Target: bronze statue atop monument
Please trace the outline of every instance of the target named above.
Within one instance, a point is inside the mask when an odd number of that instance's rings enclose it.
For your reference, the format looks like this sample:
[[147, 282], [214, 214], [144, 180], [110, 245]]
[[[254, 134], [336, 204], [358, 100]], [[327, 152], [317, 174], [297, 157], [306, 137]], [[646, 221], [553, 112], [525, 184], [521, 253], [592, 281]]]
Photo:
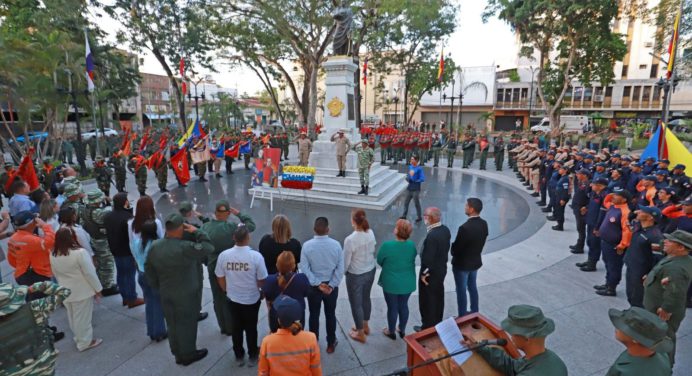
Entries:
[[333, 53], [335, 56], [344, 55], [352, 55], [351, 46], [351, 32], [353, 20], [353, 14], [351, 8], [340, 6], [332, 13], [336, 24], [336, 28], [333, 40]]

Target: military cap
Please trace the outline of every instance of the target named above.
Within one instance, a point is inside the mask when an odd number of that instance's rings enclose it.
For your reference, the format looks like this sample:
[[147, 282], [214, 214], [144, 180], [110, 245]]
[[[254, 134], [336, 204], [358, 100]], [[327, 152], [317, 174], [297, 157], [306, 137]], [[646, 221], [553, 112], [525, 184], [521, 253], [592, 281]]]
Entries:
[[14, 164], [10, 162], [5, 162], [4, 167], [6, 168], [10, 168], [14, 167]]
[[18, 228], [21, 228], [33, 222], [36, 217], [36, 214], [30, 211], [26, 210], [25, 211], [21, 211], [12, 217], [12, 221], [14, 226]]
[[654, 161], [657, 159], [654, 157], [650, 157], [652, 156], [648, 157], [644, 160], [647, 161]]
[[656, 177], [652, 175], [647, 175], [643, 177], [642, 176], [642, 180], [646, 180], [650, 181], [655, 182], [657, 181]]
[[615, 328], [616, 328], [645, 347], [658, 352], [667, 353], [673, 349], [673, 341], [667, 336], [668, 324], [659, 318], [657, 315], [639, 307], [632, 307], [623, 311], [611, 308], [608, 312], [611, 321]]
[[597, 167], [604, 167], [605, 169], [606, 165], [606, 164], [602, 162], [599, 162], [594, 165]]
[[366, 143], [366, 145], [369, 141], [367, 138], [363, 138], [359, 141], [362, 143]]
[[582, 158], [584, 158], [588, 155], [587, 154], [583, 152], [580, 152], [575, 155], [578, 156]]
[[594, 184], [597, 184], [605, 186], [607, 186], [609, 183], [607, 179], [602, 177], [600, 177], [595, 179], [591, 182]]
[[621, 159], [625, 161], [632, 161], [632, 158], [630, 156], [626, 155], [627, 156], [623, 156]]
[[684, 246], [688, 251], [692, 250], [692, 234], [686, 231], [677, 229], [673, 233], [669, 234], [663, 234], [665, 238], [669, 240], [680, 244]]
[[183, 225], [184, 223], [184, 219], [182, 215], [174, 212], [170, 214], [166, 217], [165, 222], [166, 227], [169, 227], [169, 225], [173, 226], [177, 228]]
[[182, 201], [179, 206], [179, 212], [184, 216], [193, 211], [193, 206], [191, 202], [187, 201]]
[[642, 211], [650, 215], [656, 220], [660, 219], [662, 214], [660, 209], [656, 207], [647, 206], [639, 205], [639, 209], [638, 210]]
[[668, 170], [662, 169], [658, 169], [660, 170], [656, 170], [655, 175], [660, 175], [667, 176], [669, 175]]
[[88, 205], [99, 204], [103, 202], [105, 198], [105, 194], [100, 190], [96, 189], [88, 192], [87, 191], [85, 203], [86, 204]]
[[550, 334], [556, 329], [552, 319], [545, 317], [541, 309], [537, 307], [528, 305], [513, 305], [508, 310], [508, 317], [501, 322], [502, 328], [511, 335], [518, 335], [529, 338], [541, 337], [545, 337]]
[[633, 162], [635, 163], [630, 164], [630, 168], [631, 167], [641, 168], [642, 166], [642, 164], [638, 162]]
[[97, 156], [96, 157], [95, 161], [99, 162], [100, 161], [104, 161], [104, 160], [103, 156], [99, 156], [101, 155]]
[[217, 211], [224, 212], [230, 210], [230, 205], [228, 201], [226, 200], [220, 200], [216, 202], [215, 206], [215, 210]]
[[584, 157], [585, 160], [592, 160], [595, 158], [592, 155], [588, 154], [587, 153]]
[[8, 283], [0, 283], [0, 317], [9, 315], [20, 309], [26, 302], [26, 297], [28, 293], [28, 286], [19, 286], [15, 287]]
[[612, 153], [611, 158], [621, 158], [621, 155], [616, 153], [614, 154], [613, 155]]
[[606, 159], [606, 156], [602, 154], [598, 153], [600, 154], [596, 154], [595, 157], [598, 158], [602, 159]]
[[66, 184], [64, 188], [64, 196], [69, 198], [73, 196], [80, 195], [83, 193], [80, 187], [75, 184]]
[[670, 161], [667, 159], [661, 159], [657, 162], [659, 163], [670, 164]]
[[672, 168], [674, 169], [678, 169], [685, 170], [686, 168], [687, 167], [683, 164], [677, 164]]
[[547, 153], [550, 155], [556, 155], [556, 152], [553, 150], [551, 150]]
[[675, 188], [673, 187], [668, 186], [666, 187], [659, 188], [662, 190], [666, 192], [670, 195], [675, 195], [677, 192]]
[[631, 199], [631, 195], [629, 191], [626, 190], [619, 187], [615, 187], [617, 188], [613, 189], [612, 194], [614, 194], [622, 197], [629, 201]]

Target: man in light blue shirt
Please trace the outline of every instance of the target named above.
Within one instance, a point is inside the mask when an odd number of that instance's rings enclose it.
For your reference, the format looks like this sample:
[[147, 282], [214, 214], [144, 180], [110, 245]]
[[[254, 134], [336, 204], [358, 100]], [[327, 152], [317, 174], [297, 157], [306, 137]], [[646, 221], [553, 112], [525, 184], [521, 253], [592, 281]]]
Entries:
[[299, 265], [300, 271], [306, 275], [312, 287], [308, 297], [309, 315], [309, 330], [319, 337], [319, 321], [321, 306], [324, 302], [328, 348], [327, 353], [333, 353], [337, 344], [336, 335], [336, 305], [338, 297], [338, 287], [344, 275], [344, 254], [340, 243], [328, 236], [329, 231], [328, 220], [324, 217], [319, 217], [315, 220], [314, 229], [315, 235], [313, 239], [306, 241], [303, 246]]
[[12, 183], [11, 188], [13, 195], [8, 204], [10, 215], [12, 217], [23, 211], [29, 211], [34, 213], [38, 213], [38, 207], [28, 196], [30, 189], [29, 185], [23, 181], [17, 180]]

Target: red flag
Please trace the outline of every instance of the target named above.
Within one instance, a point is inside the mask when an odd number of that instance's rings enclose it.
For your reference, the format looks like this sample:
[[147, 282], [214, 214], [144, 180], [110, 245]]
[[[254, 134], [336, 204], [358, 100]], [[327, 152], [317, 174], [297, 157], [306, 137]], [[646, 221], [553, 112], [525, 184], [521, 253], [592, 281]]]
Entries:
[[131, 147], [132, 143], [136, 138], [136, 133], [132, 133], [129, 139], [125, 138], [125, 143], [122, 149], [123, 155], [128, 156], [131, 152]]
[[181, 86], [181, 91], [184, 97], [184, 95], [186, 95], [187, 90], [187, 86], [185, 80], [185, 59], [182, 55], [179, 64], [179, 71], [181, 78], [182, 83]]
[[162, 150], [166, 148], [167, 147], [167, 143], [168, 139], [166, 136], [162, 135], [160, 138], [159, 143], [159, 150]]
[[31, 148], [24, 157], [21, 162], [19, 167], [16, 172], [9, 179], [5, 186], [5, 191], [9, 192], [10, 188], [16, 177], [19, 177], [29, 185], [31, 191], [33, 191], [39, 187], [39, 182], [33, 163], [32, 158], [34, 150], [35, 149]]
[[188, 148], [184, 147], [175, 154], [171, 159], [171, 163], [173, 170], [181, 184], [187, 184], [190, 180], [190, 175], [188, 162], [187, 155], [187, 149]]
[[366, 57], [364, 61], [363, 68], [362, 67], [363, 78], [363, 82], [364, 86], [367, 86], [368, 65], [368, 57]]
[[237, 143], [228, 149], [224, 152], [224, 155], [231, 158], [237, 158], [239, 157], [239, 153], [240, 143]]
[[445, 62], [444, 59], [443, 49], [441, 49], [440, 59], [438, 69], [437, 78], [438, 82], [440, 82], [444, 73]]
[[163, 154], [161, 150], [159, 150], [152, 154], [147, 161], [147, 167], [152, 170], [156, 169], [160, 166], [163, 159]]
[[[125, 131], [124, 137], [123, 138], [123, 142], [120, 148], [120, 150], [125, 150], [126, 147], [128, 143], [130, 137], [131, 129], [128, 127]], [[129, 151], [129, 148], [128, 149]], [[128, 153], [129, 155], [129, 152]]]
[[147, 129], [142, 138], [140, 142], [140, 144], [139, 151], [143, 151], [150, 142], [150, 129]]

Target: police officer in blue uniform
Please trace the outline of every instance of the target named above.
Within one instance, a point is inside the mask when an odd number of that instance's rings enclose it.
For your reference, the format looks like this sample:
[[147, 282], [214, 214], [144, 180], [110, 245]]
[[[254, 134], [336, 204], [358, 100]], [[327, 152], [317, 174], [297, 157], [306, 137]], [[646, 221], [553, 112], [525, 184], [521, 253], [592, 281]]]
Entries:
[[631, 193], [636, 193], [637, 191], [636, 187], [639, 182], [643, 177], [642, 170], [642, 165], [637, 162], [630, 164], [630, 172], [628, 176], [625, 188], [627, 190]]
[[587, 207], [585, 222], [587, 226], [587, 236], [586, 243], [589, 249], [586, 262], [577, 263], [576, 265], [582, 271], [589, 272], [596, 271], [596, 265], [601, 256], [601, 251], [600, 238], [597, 230], [600, 225], [600, 220], [604, 217], [605, 209], [603, 205], [607, 192], [606, 190], [608, 182], [605, 178], [593, 179], [590, 185], [589, 200]]
[[669, 176], [668, 170], [662, 169], [658, 169], [660, 170], [655, 171], [655, 175], [656, 179], [655, 187], [659, 190], [663, 188], [668, 187], [669, 184], [668, 179], [668, 174]]
[[[542, 209], [543, 212], [554, 212], [555, 206], [555, 189], [560, 176], [557, 170], [558, 166], [561, 162], [552, 161], [550, 172], [550, 175], [548, 175], [547, 185], [548, 197], [548, 204], [546, 208]], [[547, 220], [554, 220], [552, 215]]]
[[612, 192], [616, 190], [622, 190], [626, 188], [626, 183], [622, 176], [622, 171], [618, 168], [612, 169], [610, 174], [611, 178], [608, 187], [608, 192]]
[[[552, 176], [552, 165], [554, 161], [555, 152], [550, 151], [543, 157], [539, 166], [539, 175], [540, 197], [540, 201], [536, 202], [540, 206], [544, 206], [548, 203], [546, 201], [547, 191], [547, 186], [549, 178]], [[551, 210], [544, 210], [545, 213]]]
[[657, 258], [662, 258], [662, 254], [660, 253], [663, 236], [659, 228], [655, 225], [657, 220], [661, 219], [661, 212], [657, 207], [639, 206], [639, 210], [636, 211], [636, 220], [632, 221], [633, 233], [631, 241], [624, 257], [624, 262], [627, 267], [625, 279], [626, 279], [626, 292], [628, 301], [631, 306], [643, 307], [644, 286], [641, 279], [648, 274], [655, 264]]
[[670, 186], [676, 190], [676, 195], [683, 198], [688, 196], [691, 192], [691, 186], [689, 178], [685, 173], [686, 166], [682, 164], [678, 164], [673, 167], [672, 175], [670, 176], [671, 180]]
[[555, 200], [553, 213], [553, 217], [557, 224], [551, 228], [556, 231], [564, 231], [565, 208], [569, 200], [569, 187], [570, 185], [568, 171], [564, 165], [558, 162], [556, 164], [558, 168], [558, 179], [555, 188]]
[[583, 254], [586, 237], [586, 216], [588, 209], [590, 186], [589, 178], [591, 173], [586, 169], [581, 169], [576, 172], [576, 179], [574, 186], [572, 202], [571, 206], [575, 217], [578, 235], [577, 244], [569, 246], [571, 253], [578, 254]]

